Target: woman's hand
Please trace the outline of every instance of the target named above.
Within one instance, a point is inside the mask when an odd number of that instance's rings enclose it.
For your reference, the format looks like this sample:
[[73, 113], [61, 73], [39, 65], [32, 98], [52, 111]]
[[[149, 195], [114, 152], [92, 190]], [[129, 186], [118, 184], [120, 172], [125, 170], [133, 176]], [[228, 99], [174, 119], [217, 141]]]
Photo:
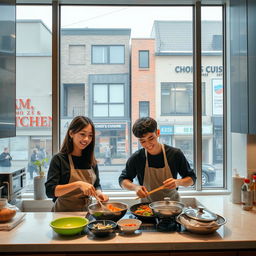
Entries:
[[135, 191], [137, 195], [139, 198], [143, 198], [147, 197], [148, 193], [148, 192], [145, 186], [138, 186], [140, 185], [136, 186]]
[[102, 193], [97, 191], [97, 195], [101, 202], [107, 202], [109, 199], [110, 198], [106, 195]]
[[96, 191], [94, 186], [92, 184], [85, 182], [81, 181], [77, 181], [78, 185], [80, 189], [83, 193], [83, 194], [88, 196], [92, 196], [96, 195]]
[[174, 189], [178, 186], [177, 182], [178, 183], [176, 179], [172, 178], [168, 178], [170, 179], [166, 179], [163, 183], [164, 187], [170, 189]]

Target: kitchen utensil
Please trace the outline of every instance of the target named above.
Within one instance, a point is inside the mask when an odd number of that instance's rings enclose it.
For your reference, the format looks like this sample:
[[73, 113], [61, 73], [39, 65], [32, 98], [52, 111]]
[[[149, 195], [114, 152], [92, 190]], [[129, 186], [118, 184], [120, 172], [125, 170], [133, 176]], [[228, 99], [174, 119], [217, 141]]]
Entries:
[[198, 209], [190, 208], [186, 209], [184, 212], [184, 214], [193, 219], [205, 222], [208, 222], [213, 221], [217, 219], [217, 215], [213, 213], [208, 210], [207, 210], [202, 206], [198, 206]]
[[[100, 237], [105, 237], [109, 235], [114, 232], [117, 226], [117, 223], [113, 221], [109, 220], [97, 220], [89, 223], [87, 227], [95, 236]], [[97, 224], [104, 225], [102, 226], [110, 225], [112, 226], [103, 229], [99, 228], [97, 228]]]
[[139, 204], [132, 205], [130, 208], [130, 212], [140, 220], [143, 222], [150, 223], [155, 223], [155, 216], [153, 212], [153, 215], [149, 216], [140, 215], [135, 213], [135, 212], [141, 205], [145, 205], [149, 206], [149, 203], [137, 203]]
[[[158, 191], [164, 189], [164, 185], [161, 186], [148, 192], [148, 196], [149, 195]], [[137, 200], [141, 198], [137, 197], [134, 199]]]
[[75, 217], [64, 217], [53, 220], [50, 224], [50, 225], [55, 232], [62, 235], [75, 235], [79, 233], [84, 230], [84, 228], [89, 222], [90, 221], [86, 218], [74, 216]]
[[117, 222], [117, 223], [119, 227], [120, 230], [125, 233], [132, 233], [139, 229], [142, 223], [143, 222], [137, 219], [122, 219]]
[[110, 211], [101, 201], [98, 196], [95, 196], [96, 199], [98, 203], [104, 212], [105, 211], [109, 211], [110, 213]]
[[184, 204], [181, 203], [176, 201], [170, 201], [170, 198], [164, 198], [164, 201], [156, 201], [152, 203], [149, 204], [149, 206], [153, 211], [156, 216], [160, 218], [166, 218], [179, 215], [182, 211], [184, 207]]
[[181, 213], [180, 215], [176, 217], [176, 221], [180, 224], [184, 226], [187, 230], [193, 233], [202, 234], [207, 234], [212, 233], [218, 229], [227, 222], [225, 218], [219, 215], [217, 215], [217, 219], [214, 221], [208, 222], [204, 222], [197, 220], [189, 218], [185, 213]]
[[123, 217], [127, 211], [128, 207], [128, 205], [124, 203], [118, 202], [103, 202], [104, 206], [113, 205], [111, 206], [117, 207], [121, 209], [120, 211], [104, 211], [98, 203], [94, 203], [89, 205], [88, 208], [89, 213], [97, 220], [110, 220], [117, 221]]

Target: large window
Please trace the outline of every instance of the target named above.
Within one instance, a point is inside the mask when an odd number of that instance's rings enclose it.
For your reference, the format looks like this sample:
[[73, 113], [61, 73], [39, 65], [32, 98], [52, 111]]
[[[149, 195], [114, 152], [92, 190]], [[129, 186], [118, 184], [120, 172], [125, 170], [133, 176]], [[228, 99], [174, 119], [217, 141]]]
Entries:
[[[195, 147], [194, 114], [194, 96], [196, 86], [193, 82], [193, 32], [193, 6], [110, 6], [62, 5], [60, 11], [60, 69], [60, 144], [73, 117], [77, 115], [87, 115], [95, 122], [96, 134], [95, 152], [100, 172], [101, 183], [103, 190], [120, 190], [118, 178], [129, 156], [141, 147], [131, 132], [131, 126], [138, 117], [149, 115], [156, 119], [161, 133], [159, 141], [181, 149], [194, 168]], [[2, 140], [1, 146], [8, 144], [13, 160], [28, 166], [34, 149], [45, 151], [51, 157], [52, 116], [59, 113], [51, 113], [53, 104], [57, 104], [52, 98], [52, 78], [51, 71], [52, 57], [51, 6], [17, 6], [17, 13], [17, 94], [17, 139]], [[200, 189], [224, 187], [224, 130], [223, 121], [226, 117], [223, 111], [223, 94], [224, 86], [222, 78], [223, 64], [223, 33], [222, 6], [202, 7], [202, 92], [202, 153], [202, 173], [197, 174], [203, 185]], [[28, 173], [29, 180], [28, 189], [32, 190], [34, 173]], [[106, 162], [106, 153], [110, 152], [111, 159]], [[131, 17], [140, 17], [139, 22]], [[211, 172], [208, 177], [204, 175]]]
[[[0, 139], [0, 151], [7, 146], [12, 157], [11, 163], [14, 168], [25, 167], [27, 174], [27, 192], [33, 192], [34, 177], [38, 175], [37, 169], [32, 167], [31, 159], [33, 151], [37, 151], [38, 159], [48, 158], [48, 163], [44, 165], [46, 173], [52, 153], [52, 72], [51, 68], [52, 58], [52, 53], [51, 44], [52, 46], [51, 17], [52, 10], [51, 6], [17, 6], [16, 11], [17, 18], [16, 29], [16, 137], [8, 139]], [[5, 45], [12, 42], [4, 41]]]

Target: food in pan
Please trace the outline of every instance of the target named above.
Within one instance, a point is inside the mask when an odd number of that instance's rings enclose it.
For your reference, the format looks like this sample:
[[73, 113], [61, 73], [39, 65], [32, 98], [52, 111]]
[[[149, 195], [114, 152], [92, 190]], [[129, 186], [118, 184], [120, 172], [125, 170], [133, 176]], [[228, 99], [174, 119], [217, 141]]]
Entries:
[[152, 211], [148, 205], [141, 205], [137, 208], [138, 209], [134, 211], [135, 214], [143, 216], [153, 216], [153, 212]]
[[112, 204], [108, 204], [107, 207], [111, 212], [116, 212], [124, 210], [118, 207], [113, 206]]

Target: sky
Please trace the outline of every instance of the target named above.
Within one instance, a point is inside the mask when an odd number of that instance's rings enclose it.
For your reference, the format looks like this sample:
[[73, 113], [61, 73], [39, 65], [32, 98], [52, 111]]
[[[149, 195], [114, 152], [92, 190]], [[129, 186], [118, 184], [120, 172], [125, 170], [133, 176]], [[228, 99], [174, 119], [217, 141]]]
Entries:
[[[74, 6], [64, 6], [61, 10], [61, 26], [64, 28], [75, 28], [73, 27], [82, 28], [131, 28], [132, 33], [132, 37], [149, 37], [151, 32], [152, 27], [154, 20], [192, 20], [192, 7], [133, 7], [121, 6], [117, 7], [111, 6], [112, 7]], [[17, 19], [42, 19], [47, 26], [51, 29], [51, 7], [45, 6], [36, 7], [34, 6], [17, 6]], [[202, 12], [202, 20], [222, 20], [221, 7], [203, 7]]]

